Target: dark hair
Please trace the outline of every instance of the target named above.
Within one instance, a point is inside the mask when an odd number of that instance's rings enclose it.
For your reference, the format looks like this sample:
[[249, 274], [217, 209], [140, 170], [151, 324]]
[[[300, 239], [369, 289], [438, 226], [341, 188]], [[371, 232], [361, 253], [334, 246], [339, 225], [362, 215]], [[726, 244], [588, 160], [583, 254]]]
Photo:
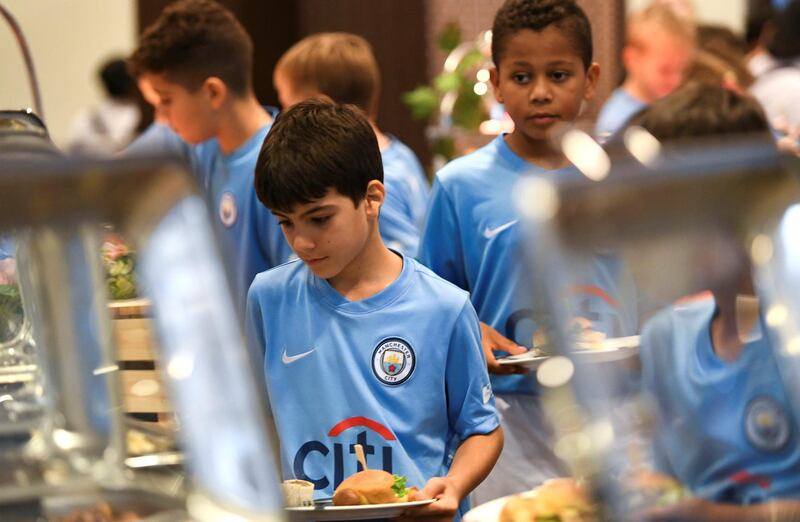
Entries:
[[270, 209], [289, 213], [297, 204], [306, 204], [323, 197], [332, 189], [350, 198], [356, 206], [365, 196], [369, 182], [373, 180], [383, 181], [383, 169], [380, 151], [374, 131], [362, 111], [353, 105], [340, 105], [317, 97], [296, 104], [277, 117], [262, 146], [255, 168], [255, 189], [259, 200]]
[[747, 7], [744, 38], [749, 49], [755, 48], [764, 33], [766, 27], [775, 23], [775, 14], [771, 0], [748, 0]]
[[280, 59], [275, 68], [275, 72], [285, 74], [293, 88], [311, 88], [328, 96], [338, 103], [356, 105], [371, 116], [376, 112], [378, 93], [380, 85], [380, 72], [370, 44], [362, 37], [351, 33], [332, 32], [315, 34], [307, 37], [292, 46]]
[[200, 87], [208, 77], [219, 77], [234, 94], [243, 95], [250, 91], [252, 81], [253, 47], [250, 37], [232, 13], [212, 0], [180, 0], [165, 8], [157, 20], [144, 31], [138, 47], [129, 60], [129, 65], [134, 75], [138, 76], [144, 73], [163, 73], [170, 79], [193, 91]]
[[698, 47], [726, 59], [738, 59], [743, 61], [744, 57], [748, 51], [746, 42], [732, 30], [724, 25], [712, 24], [701, 24], [697, 26], [697, 41]]
[[120, 58], [110, 60], [104, 63], [99, 72], [100, 79], [106, 92], [111, 98], [118, 99], [131, 99], [135, 97], [137, 93], [137, 87], [134, 78], [129, 74], [125, 60]]
[[746, 66], [745, 61], [747, 47], [743, 40], [727, 27], [719, 25], [704, 24], [697, 26], [697, 38], [698, 48], [693, 57], [692, 62], [685, 73], [685, 82], [697, 81], [721, 85], [732, 82], [742, 88], [749, 88], [754, 81], [753, 75]]
[[669, 95], [656, 101], [651, 105], [637, 114], [629, 121], [628, 126], [639, 126], [645, 129], [660, 141], [671, 141], [688, 140], [703, 136], [734, 134], [761, 133], [768, 139], [772, 139], [768, 121], [759, 103], [749, 95], [741, 95], [721, 86], [693, 82], [681, 87]]
[[684, 83], [696, 82], [733, 87], [744, 89], [748, 88], [754, 83], [754, 78], [742, 61], [726, 58], [719, 54], [700, 49], [695, 52], [692, 61], [686, 71], [684, 78]]
[[780, 60], [788, 60], [800, 57], [800, 0], [792, 0], [787, 6], [776, 18], [776, 28], [775, 33], [768, 47], [769, 52], [774, 57]]
[[586, 69], [590, 67], [593, 57], [593, 50], [591, 26], [587, 16], [574, 0], [507, 0], [496, 13], [493, 25], [491, 51], [495, 66], [499, 67], [508, 39], [520, 31], [527, 29], [539, 32], [552, 24], [565, 35], [581, 58]]

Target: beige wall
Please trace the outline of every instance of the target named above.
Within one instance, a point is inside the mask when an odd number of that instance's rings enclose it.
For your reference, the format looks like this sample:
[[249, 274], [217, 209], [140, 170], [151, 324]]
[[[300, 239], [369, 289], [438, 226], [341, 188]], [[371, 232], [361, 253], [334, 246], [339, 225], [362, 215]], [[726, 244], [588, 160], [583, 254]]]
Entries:
[[[62, 145], [67, 136], [70, 120], [77, 109], [94, 104], [101, 98], [101, 87], [95, 78], [98, 64], [112, 55], [129, 53], [135, 44], [136, 16], [134, 0], [3, 0], [3, 5], [15, 16], [29, 43], [40, 85], [46, 122], [55, 142]], [[16, 43], [5, 23], [0, 22], [0, 108], [18, 108], [32, 106], [33, 101]]]

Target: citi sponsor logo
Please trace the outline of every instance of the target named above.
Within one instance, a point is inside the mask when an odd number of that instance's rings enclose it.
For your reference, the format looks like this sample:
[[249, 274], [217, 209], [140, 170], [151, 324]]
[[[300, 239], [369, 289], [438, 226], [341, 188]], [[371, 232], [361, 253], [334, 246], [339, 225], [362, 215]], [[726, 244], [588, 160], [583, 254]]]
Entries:
[[[349, 475], [362, 469], [355, 456], [355, 444], [361, 444], [370, 468], [380, 468], [392, 474], [392, 448], [389, 444], [397, 438], [386, 426], [368, 418], [359, 416], [346, 419], [335, 425], [328, 433], [328, 438], [340, 440], [327, 443], [315, 440], [308, 441], [301, 446], [294, 457], [293, 468], [295, 478], [310, 481], [317, 490], [324, 489], [333, 484], [334, 489]], [[333, 476], [320, 470], [330, 470], [332, 462]]]

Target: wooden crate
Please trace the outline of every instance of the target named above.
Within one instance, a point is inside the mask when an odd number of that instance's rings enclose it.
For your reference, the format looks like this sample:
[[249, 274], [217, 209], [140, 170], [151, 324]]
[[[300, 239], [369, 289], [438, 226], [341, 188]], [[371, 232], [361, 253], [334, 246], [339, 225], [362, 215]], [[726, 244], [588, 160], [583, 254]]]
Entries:
[[168, 423], [172, 421], [172, 408], [168, 400], [168, 395], [162, 381], [156, 356], [155, 339], [148, 300], [143, 299], [113, 301], [109, 306], [112, 315], [113, 337], [117, 352], [117, 362], [119, 366], [123, 397], [126, 412], [140, 419]]

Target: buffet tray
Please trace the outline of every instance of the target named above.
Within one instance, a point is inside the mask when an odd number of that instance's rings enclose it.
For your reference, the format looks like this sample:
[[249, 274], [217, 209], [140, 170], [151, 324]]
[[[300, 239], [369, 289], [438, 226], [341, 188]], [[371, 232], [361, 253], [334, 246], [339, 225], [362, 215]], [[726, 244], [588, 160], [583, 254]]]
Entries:
[[132, 512], [139, 516], [138, 522], [183, 522], [189, 519], [185, 509], [185, 499], [161, 495], [149, 491], [127, 490], [115, 491], [107, 490], [76, 494], [54, 495], [46, 497], [41, 500], [42, 511], [48, 522], [59, 522], [72, 513], [89, 510], [98, 504], [105, 503], [111, 506], [117, 516], [125, 512]]
[[30, 382], [34, 379], [38, 370], [38, 366], [31, 364], [25, 364], [27, 365], [4, 366], [0, 367], [0, 384], [12, 384]]

